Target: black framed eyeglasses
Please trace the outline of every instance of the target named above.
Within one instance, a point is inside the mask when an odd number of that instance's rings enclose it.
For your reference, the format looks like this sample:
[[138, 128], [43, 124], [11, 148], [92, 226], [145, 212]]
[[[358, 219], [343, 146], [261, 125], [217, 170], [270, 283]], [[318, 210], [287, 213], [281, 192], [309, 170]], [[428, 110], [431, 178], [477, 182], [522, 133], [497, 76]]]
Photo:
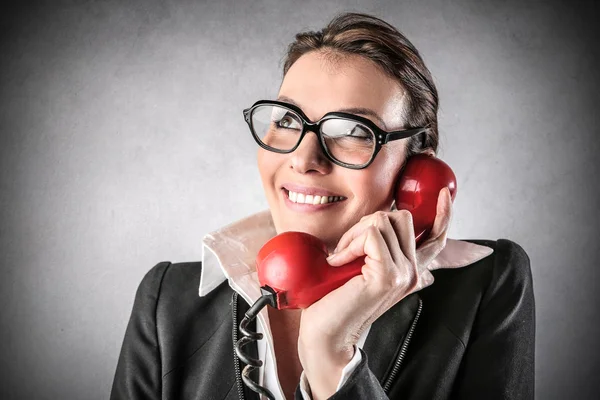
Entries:
[[384, 144], [425, 132], [428, 128], [414, 128], [390, 132], [380, 129], [377, 125], [367, 118], [343, 112], [329, 112], [316, 122], [311, 122], [299, 107], [285, 102], [266, 100], [261, 100], [243, 111], [244, 117], [256, 142], [264, 149], [282, 154], [294, 152], [308, 131], [312, 131], [317, 135], [321, 147], [325, 155], [335, 164], [352, 169], [362, 169], [369, 166]]

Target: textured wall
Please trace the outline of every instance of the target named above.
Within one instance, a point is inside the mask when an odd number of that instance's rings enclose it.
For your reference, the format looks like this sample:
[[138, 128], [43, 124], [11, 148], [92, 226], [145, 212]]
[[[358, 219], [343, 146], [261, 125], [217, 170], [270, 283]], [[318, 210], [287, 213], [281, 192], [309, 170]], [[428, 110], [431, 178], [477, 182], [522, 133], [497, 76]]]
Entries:
[[460, 187], [450, 236], [456, 238], [509, 238], [521, 244], [531, 256], [537, 306], [537, 395], [538, 399], [593, 398], [600, 394], [598, 353], [600, 339], [598, 300], [598, 217], [599, 90], [596, 73], [599, 57], [594, 26], [598, 17], [598, 6], [512, 1], [384, 1], [377, 4], [355, 1], [275, 1], [166, 2], [140, 1], [49, 1], [0, 7], [0, 224], [2, 264], [1, 292], [0, 398], [97, 399], [107, 398], [135, 290], [144, 273], [160, 260], [185, 261], [200, 259], [202, 234], [266, 207], [255, 163], [255, 147], [240, 112], [259, 98], [275, 96], [281, 75], [280, 68], [284, 48], [298, 30], [319, 28], [337, 12], [347, 10], [370, 12], [388, 19], [418, 46], [436, 79], [441, 96], [441, 157], [454, 167]]

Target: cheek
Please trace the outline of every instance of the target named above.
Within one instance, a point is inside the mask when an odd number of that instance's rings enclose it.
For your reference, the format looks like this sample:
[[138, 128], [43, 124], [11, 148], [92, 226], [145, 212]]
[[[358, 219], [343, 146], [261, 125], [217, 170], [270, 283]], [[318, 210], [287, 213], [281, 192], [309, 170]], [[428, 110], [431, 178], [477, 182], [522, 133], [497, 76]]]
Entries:
[[401, 166], [401, 157], [396, 153], [386, 153], [382, 150], [372, 165], [352, 180], [353, 191], [360, 200], [363, 205], [369, 208], [380, 208], [391, 199], [393, 188], [394, 190], [397, 174]]
[[257, 165], [265, 193], [269, 199], [272, 195], [274, 190], [277, 171], [281, 169], [284, 158], [280, 155], [260, 148], [257, 153]]
[[274, 162], [271, 156], [270, 152], [267, 151], [261, 148], [257, 152], [257, 164], [261, 178], [263, 182], [274, 174]]
[[360, 177], [352, 181], [353, 190], [357, 197], [359, 197], [363, 203], [367, 204], [378, 203], [388, 196], [392, 186], [392, 178], [385, 174], [365, 174]]

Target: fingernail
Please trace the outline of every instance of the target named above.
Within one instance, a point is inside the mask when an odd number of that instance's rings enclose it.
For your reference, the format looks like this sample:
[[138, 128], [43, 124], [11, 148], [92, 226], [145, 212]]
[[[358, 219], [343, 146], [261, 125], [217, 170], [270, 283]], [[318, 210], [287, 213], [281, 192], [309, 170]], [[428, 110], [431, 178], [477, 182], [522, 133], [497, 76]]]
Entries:
[[432, 274], [430, 273], [424, 277], [424, 282], [426, 286], [433, 284], [434, 280], [434, 278]]
[[334, 253], [333, 253], [326, 258], [327, 261], [331, 261], [333, 259], [337, 256], [337, 254], [334, 250]]

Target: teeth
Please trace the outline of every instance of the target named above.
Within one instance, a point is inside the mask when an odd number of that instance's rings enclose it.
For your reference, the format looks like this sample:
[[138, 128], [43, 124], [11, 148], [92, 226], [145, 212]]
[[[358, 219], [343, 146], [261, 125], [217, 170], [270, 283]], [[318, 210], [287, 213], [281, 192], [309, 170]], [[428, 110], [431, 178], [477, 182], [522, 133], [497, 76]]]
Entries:
[[293, 192], [288, 190], [288, 196], [291, 201], [295, 203], [312, 204], [314, 205], [330, 203], [344, 199], [342, 196], [328, 196], [310, 195], [306, 195], [302, 193]]

